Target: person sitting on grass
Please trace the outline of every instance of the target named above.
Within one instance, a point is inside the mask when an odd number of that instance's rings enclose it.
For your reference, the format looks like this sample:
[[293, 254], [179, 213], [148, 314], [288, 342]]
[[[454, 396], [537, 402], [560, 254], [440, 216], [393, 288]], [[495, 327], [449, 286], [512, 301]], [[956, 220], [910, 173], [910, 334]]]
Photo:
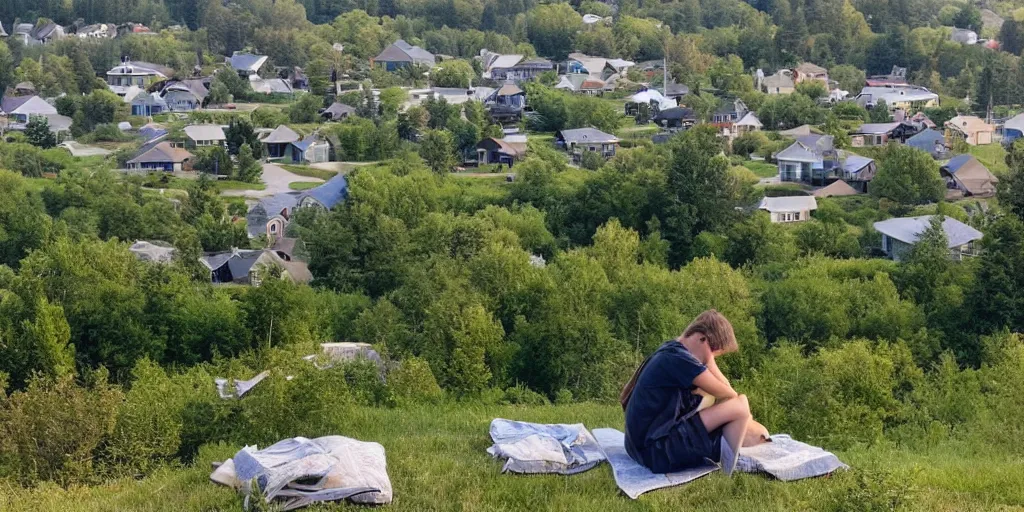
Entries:
[[[704, 465], [706, 459], [720, 463], [725, 475], [731, 475], [737, 462], [739, 446], [751, 446], [769, 440], [768, 430], [752, 419], [747, 397], [736, 392], [716, 365], [715, 356], [737, 351], [738, 347], [731, 324], [722, 314], [714, 310], [708, 310], [697, 316], [679, 338], [665, 342], [639, 367], [619, 397], [625, 412], [625, 449], [632, 459], [656, 473], [671, 473]], [[706, 407], [701, 407], [712, 399], [717, 403]]]

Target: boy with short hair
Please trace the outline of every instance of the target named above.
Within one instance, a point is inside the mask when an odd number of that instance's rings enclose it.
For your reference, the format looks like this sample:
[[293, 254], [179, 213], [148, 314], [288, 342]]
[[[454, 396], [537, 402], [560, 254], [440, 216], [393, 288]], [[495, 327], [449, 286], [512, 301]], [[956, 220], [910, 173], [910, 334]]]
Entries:
[[[625, 448], [633, 459], [656, 473], [674, 472], [702, 465], [706, 459], [721, 463], [724, 473], [731, 475], [737, 462], [739, 447], [754, 445], [769, 439], [767, 430], [752, 419], [746, 396], [737, 394], [718, 367], [714, 357], [739, 350], [731, 323], [717, 310], [709, 310], [699, 314], [677, 339], [666, 342], [645, 361], [633, 376], [620, 397], [626, 416]], [[709, 395], [719, 402], [706, 408], [701, 407], [704, 395]]]

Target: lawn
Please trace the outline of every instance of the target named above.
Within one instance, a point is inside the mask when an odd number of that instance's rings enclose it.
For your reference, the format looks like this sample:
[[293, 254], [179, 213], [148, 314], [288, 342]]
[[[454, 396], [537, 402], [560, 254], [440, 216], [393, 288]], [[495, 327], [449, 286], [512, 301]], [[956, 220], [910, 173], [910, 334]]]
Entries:
[[[251, 183], [233, 180], [217, 180], [215, 186], [219, 191], [234, 190], [263, 190], [267, 187], [262, 183]], [[174, 177], [170, 177], [169, 181], [165, 184], [155, 186], [159, 188], [176, 189], [187, 189], [188, 184], [194, 180], [180, 178]]]
[[288, 171], [301, 176], [317, 178], [322, 179], [326, 181], [335, 176], [338, 173], [336, 171], [324, 170], [302, 165], [282, 164], [278, 165]]
[[295, 182], [289, 183], [289, 188], [292, 190], [299, 191], [308, 190], [316, 187], [322, 184], [315, 182], [309, 182], [299, 181]]
[[979, 161], [998, 177], [1003, 176], [1007, 173], [1008, 167], [1005, 160], [1007, 153], [1001, 144], [997, 143], [978, 146], [970, 146], [970, 154], [974, 155]]
[[[591, 428], [622, 427], [622, 410], [616, 405], [579, 404], [563, 406], [495, 406], [450, 404], [441, 406], [390, 409], [354, 407], [331, 432], [294, 432], [310, 437], [334, 433], [379, 442], [386, 448], [389, 473], [394, 490], [394, 502], [381, 511], [445, 511], [534, 510], [604, 512], [650, 510], [712, 511], [855, 510], [985, 511], [1018, 509], [1024, 505], [1024, 474], [1019, 457], [985, 446], [968, 446], [942, 441], [921, 452], [881, 445], [835, 452], [853, 469], [823, 478], [784, 483], [760, 475], [742, 474], [730, 479], [718, 472], [684, 486], [652, 492], [633, 502], [619, 493], [607, 463], [583, 474], [565, 477], [550, 475], [517, 476], [500, 474], [501, 464], [484, 453], [490, 443], [487, 432], [491, 418], [500, 417], [539, 422], [582, 422]], [[49, 485], [30, 490], [0, 486], [0, 510], [67, 512], [136, 510], [179, 512], [185, 510], [241, 510], [241, 501], [232, 491], [209, 482], [210, 462], [230, 457], [240, 446], [217, 445], [204, 447], [192, 466], [160, 470], [144, 479], [119, 479], [99, 486], [64, 489]], [[362, 507], [331, 505], [310, 510], [368, 510]]]
[[777, 165], [762, 161], [745, 161], [741, 164], [760, 178], [767, 178], [777, 176], [779, 172]]

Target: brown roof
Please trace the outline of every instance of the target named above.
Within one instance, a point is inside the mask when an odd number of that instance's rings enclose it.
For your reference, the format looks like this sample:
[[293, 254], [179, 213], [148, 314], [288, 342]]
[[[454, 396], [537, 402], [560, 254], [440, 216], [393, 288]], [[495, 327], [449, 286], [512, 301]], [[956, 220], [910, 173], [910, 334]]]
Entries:
[[999, 180], [982, 164], [975, 157], [971, 156], [953, 172], [945, 164], [942, 168], [943, 174], [952, 176], [955, 181], [961, 184], [964, 189], [973, 196], [984, 197], [993, 196], [996, 192], [996, 185]]
[[813, 196], [821, 198], [836, 196], [849, 196], [858, 194], [858, 191], [844, 181], [840, 180], [813, 192]]
[[828, 71], [824, 68], [808, 62], [804, 62], [795, 68], [799, 73], [806, 74], [824, 74]]
[[172, 147], [169, 142], [162, 142], [143, 152], [127, 162], [129, 163], [148, 163], [171, 162], [178, 163], [193, 158], [193, 155], [185, 149]]
[[497, 96], [511, 96], [524, 93], [521, 89], [514, 84], [510, 83], [506, 83], [499, 88], [497, 92]]
[[954, 128], [959, 131], [969, 134], [979, 132], [990, 131], [994, 131], [994, 127], [988, 124], [980, 118], [975, 116], [965, 116], [961, 115], [953, 118], [946, 122], [946, 126]]

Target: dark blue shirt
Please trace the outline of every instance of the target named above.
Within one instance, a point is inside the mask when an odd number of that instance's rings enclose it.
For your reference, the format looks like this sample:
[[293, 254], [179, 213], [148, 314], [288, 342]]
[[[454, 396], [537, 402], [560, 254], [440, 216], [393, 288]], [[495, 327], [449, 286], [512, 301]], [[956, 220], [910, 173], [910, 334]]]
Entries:
[[708, 369], [676, 339], [665, 343], [656, 350], [638, 377], [625, 413], [626, 441], [627, 449], [631, 443], [634, 454], [643, 449], [650, 443], [667, 435], [676, 424], [700, 405], [702, 398], [692, 393], [696, 388], [692, 380]]

